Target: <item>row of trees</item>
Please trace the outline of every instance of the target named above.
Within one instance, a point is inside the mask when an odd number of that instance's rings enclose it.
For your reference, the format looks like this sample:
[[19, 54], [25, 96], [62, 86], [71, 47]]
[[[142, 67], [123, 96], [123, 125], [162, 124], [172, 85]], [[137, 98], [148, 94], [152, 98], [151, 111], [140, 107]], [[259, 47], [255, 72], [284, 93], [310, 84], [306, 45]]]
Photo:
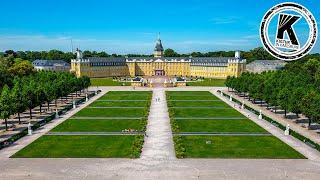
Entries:
[[320, 96], [319, 92], [320, 88], [320, 61], [316, 59], [311, 59], [307, 61], [304, 60], [288, 64], [283, 71], [264, 72], [260, 74], [244, 73], [239, 78], [232, 77], [228, 77], [225, 83], [228, 88], [231, 88], [238, 92], [249, 96], [253, 101], [258, 100], [263, 100], [270, 106], [281, 107], [285, 112], [285, 118], [288, 111], [298, 114], [303, 114], [309, 118], [309, 126], [312, 121], [318, 121], [320, 118]]
[[33, 61], [37, 59], [54, 60], [64, 60], [67, 62], [69, 62], [77, 56], [74, 53], [70, 52], [65, 52], [57, 50], [43, 51], [18, 51], [8, 50], [4, 52], [2, 56], [6, 57], [11, 56], [12, 56], [15, 58], [19, 58], [27, 60]]
[[6, 129], [8, 129], [7, 123], [7, 119], [12, 115], [17, 114], [20, 124], [20, 113], [24, 112], [28, 109], [30, 114], [30, 119], [32, 119], [32, 109], [40, 105], [40, 113], [42, 112], [44, 103], [48, 105], [46, 107], [49, 111], [50, 107], [50, 102], [54, 101], [57, 107], [57, 98], [64, 97], [71, 93], [80, 91], [90, 86], [90, 79], [87, 77], [76, 78], [73, 74], [68, 73], [41, 71], [43, 72], [38, 72], [31, 75], [22, 77], [16, 76], [15, 77], [11, 86], [6, 84], [3, 86], [0, 98], [0, 118], [5, 120]]
[[[70, 52], [65, 52], [57, 50], [43, 51], [18, 51], [16, 52], [12, 50], [8, 50], [0, 54], [0, 56], [8, 57], [10, 55], [16, 58], [27, 59], [31, 61], [38, 59], [48, 59], [46, 60], [59, 59], [64, 60], [68, 62], [76, 57], [74, 53]], [[181, 54], [178, 53], [172, 49], [169, 48], [164, 51], [164, 56], [169, 57], [186, 57], [190, 56], [195, 57], [234, 57], [234, 51], [220, 51], [204, 52], [206, 53], [200, 52], [196, 52]], [[247, 59], [249, 63], [254, 60], [271, 60], [276, 58], [272, 56], [261, 47], [260, 47], [247, 51], [241, 51], [242, 58]], [[85, 50], [83, 53], [84, 57], [109, 57], [111, 56], [116, 57], [127, 56], [131, 57], [138, 56], [146, 56], [144, 57], [152, 56], [152, 54], [142, 55], [144, 54], [129, 54], [125, 55], [113, 54], [109, 54], [103, 51], [99, 52], [95, 51], [91, 51]], [[320, 57], [319, 53], [314, 55], [315, 56]]]

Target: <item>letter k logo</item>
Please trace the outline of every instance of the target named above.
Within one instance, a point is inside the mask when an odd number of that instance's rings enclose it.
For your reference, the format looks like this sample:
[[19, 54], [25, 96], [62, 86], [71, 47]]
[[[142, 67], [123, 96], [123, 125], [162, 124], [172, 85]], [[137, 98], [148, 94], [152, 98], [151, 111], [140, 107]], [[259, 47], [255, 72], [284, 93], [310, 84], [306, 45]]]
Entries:
[[291, 44], [295, 45], [299, 45], [299, 43], [297, 39], [296, 35], [292, 26], [300, 19], [300, 16], [293, 15], [289, 14], [279, 14], [278, 28], [277, 33], [277, 39], [284, 39], [284, 32], [286, 31], [291, 42]]

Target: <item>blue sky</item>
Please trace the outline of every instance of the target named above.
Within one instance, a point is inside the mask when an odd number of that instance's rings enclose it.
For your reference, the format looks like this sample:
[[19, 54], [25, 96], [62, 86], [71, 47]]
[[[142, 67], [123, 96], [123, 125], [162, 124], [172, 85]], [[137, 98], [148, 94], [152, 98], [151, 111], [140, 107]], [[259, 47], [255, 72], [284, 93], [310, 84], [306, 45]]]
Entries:
[[[57, 49], [65, 51], [71, 51], [71, 38], [74, 46], [83, 49], [93, 50], [124, 54], [129, 53], [141, 53], [152, 54], [155, 40], [159, 31], [165, 48], [172, 48], [181, 53], [196, 51], [205, 52], [219, 50], [247, 50], [261, 45], [259, 37], [259, 30], [260, 22], [264, 14], [269, 8], [282, 1], [276, 0], [225, 0], [221, 1], [205, 0], [129, 0], [49, 0], [45, 1], [35, 0], [12, 0], [1, 2], [0, 31], [0, 51], [9, 49], [20, 50], [42, 50]], [[319, 10], [320, 4], [319, 0], [305, 0], [303, 1], [295, 1], [307, 7], [314, 15], [319, 22], [320, 14]], [[320, 52], [320, 46], [318, 42], [312, 52]]]

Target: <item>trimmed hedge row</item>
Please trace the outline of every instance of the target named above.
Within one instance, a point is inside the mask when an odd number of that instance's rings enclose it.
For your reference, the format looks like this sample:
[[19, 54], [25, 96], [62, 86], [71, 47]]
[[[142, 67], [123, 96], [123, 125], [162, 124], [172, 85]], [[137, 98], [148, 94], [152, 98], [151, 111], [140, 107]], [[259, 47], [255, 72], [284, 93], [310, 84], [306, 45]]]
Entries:
[[[320, 145], [300, 134], [291, 129], [290, 130], [290, 135], [298, 139], [303, 142], [307, 145], [319, 151], [320, 151]], [[262, 115], [263, 119], [269, 122], [273, 125], [284, 131], [286, 130], [286, 127], [269, 117], [268, 117], [263, 114]], [[261, 114], [260, 113], [260, 112], [252, 108], [245, 104], [244, 107], [246, 109], [247, 109], [253, 113], [257, 115]], [[233, 101], [240, 105], [242, 104], [240, 101], [234, 98], [233, 97]], [[228, 98], [230, 98], [231, 97], [227, 94], [223, 92], [222, 92], [224, 96], [225, 96]], [[221, 93], [221, 91], [218, 90], [219, 93]]]
[[175, 151], [177, 159], [178, 158], [184, 158], [185, 156], [185, 151], [186, 151], [182, 141], [183, 141], [181, 136], [174, 136], [173, 138]]
[[143, 145], [144, 143], [144, 136], [138, 135], [134, 137], [136, 138], [135, 139], [132, 146], [131, 158], [139, 158], [141, 154]]

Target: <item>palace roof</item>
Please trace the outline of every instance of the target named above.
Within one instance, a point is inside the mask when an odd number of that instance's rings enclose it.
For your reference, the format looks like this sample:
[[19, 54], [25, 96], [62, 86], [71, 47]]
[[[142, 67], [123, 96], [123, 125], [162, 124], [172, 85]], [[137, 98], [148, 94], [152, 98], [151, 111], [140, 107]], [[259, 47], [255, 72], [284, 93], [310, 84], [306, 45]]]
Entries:
[[184, 62], [191, 63], [192, 66], [216, 66], [221, 67], [226, 66], [228, 65], [228, 61], [233, 60], [239, 60], [241, 59], [236, 59], [233, 57], [158, 57], [160, 58], [154, 57], [89, 57], [85, 59], [84, 58], [84, 62], [89, 62], [93, 64], [91, 65], [98, 66], [104, 66], [121, 65], [125, 65], [125, 63], [136, 62]]
[[33, 66], [63, 66], [67, 67], [71, 65], [63, 60], [42, 60], [36, 59], [38, 60], [35, 60], [32, 62]]

